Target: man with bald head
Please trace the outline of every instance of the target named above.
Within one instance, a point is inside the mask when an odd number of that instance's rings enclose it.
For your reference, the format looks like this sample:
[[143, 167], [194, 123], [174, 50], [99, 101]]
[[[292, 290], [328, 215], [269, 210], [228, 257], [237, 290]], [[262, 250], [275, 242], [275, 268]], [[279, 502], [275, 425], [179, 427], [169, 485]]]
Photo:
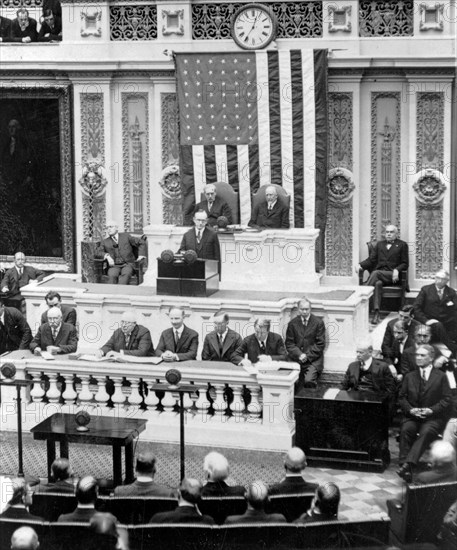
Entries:
[[178, 491], [178, 506], [174, 511], [162, 512], [154, 514], [148, 523], [198, 523], [212, 525], [215, 523], [213, 518], [207, 515], [201, 514], [198, 508], [198, 504], [201, 498], [202, 490], [202, 484], [199, 480], [190, 478], [183, 478]]
[[382, 288], [387, 285], [398, 284], [400, 281], [400, 272], [408, 269], [409, 264], [408, 247], [407, 243], [398, 238], [398, 230], [396, 226], [392, 225], [387, 225], [385, 231], [385, 240], [378, 241], [372, 249], [370, 253], [369, 257], [356, 266], [356, 274], [361, 270], [369, 270], [370, 274], [368, 279], [366, 285], [374, 286], [373, 303], [374, 316], [373, 319], [373, 324], [377, 324], [380, 319], [379, 315], [382, 297]]
[[198, 347], [198, 333], [184, 324], [184, 318], [185, 314], [182, 308], [175, 307], [170, 309], [169, 313], [169, 317], [172, 327], [163, 331], [156, 350], [155, 355], [162, 358], [165, 362], [183, 361], [196, 359]]
[[315, 522], [332, 521], [336, 520], [338, 515], [338, 509], [341, 496], [339, 488], [337, 485], [331, 482], [328, 482], [317, 487], [311, 507], [308, 511], [300, 516], [294, 523], [298, 524]]
[[288, 229], [290, 225], [289, 218], [289, 210], [287, 206], [278, 196], [277, 190], [273, 185], [269, 185], [265, 191], [265, 201], [257, 204], [254, 208], [248, 225], [255, 228], [264, 229]]
[[52, 354], [67, 354], [76, 352], [78, 341], [78, 337], [76, 329], [72, 324], [62, 322], [62, 313], [61, 309], [57, 307], [53, 307], [48, 310], [48, 322], [40, 325], [37, 332], [30, 345], [30, 350], [36, 355], [40, 355], [42, 351], [46, 351]]
[[256, 480], [249, 485], [245, 493], [245, 498], [247, 502], [247, 511], [242, 515], [236, 515], [228, 516], [224, 523], [228, 525], [248, 523], [286, 523], [286, 519], [284, 515], [275, 513], [269, 514], [265, 513], [265, 508], [268, 501], [268, 489], [265, 483], [260, 480]]
[[285, 478], [280, 482], [270, 487], [269, 492], [270, 495], [281, 494], [296, 494], [301, 493], [314, 492], [317, 487], [317, 484], [307, 482], [303, 477], [303, 473], [307, 465], [305, 453], [298, 447], [292, 447], [287, 453], [284, 458]]
[[[102, 241], [101, 246], [104, 253], [104, 258], [108, 263], [108, 282], [111, 284], [129, 284], [130, 278], [134, 272], [134, 264], [137, 258], [139, 260], [146, 258], [147, 250], [147, 246], [144, 239], [135, 237], [127, 233], [119, 233], [117, 222], [111, 220], [107, 222], [107, 227], [108, 237]], [[134, 248], [138, 250], [138, 258], [135, 257]]]
[[229, 206], [221, 197], [217, 196], [216, 188], [214, 184], [207, 184], [204, 189], [205, 199], [197, 204], [194, 210], [194, 214], [199, 211], [205, 211], [208, 217], [207, 224], [212, 227], [217, 225], [217, 221], [220, 216], [226, 217], [228, 221], [228, 224], [232, 224], [232, 213]]
[[11, 538], [11, 550], [37, 550], [39, 547], [39, 542], [37, 534], [30, 526], [24, 526], [17, 529], [14, 532]]
[[448, 286], [449, 278], [449, 273], [444, 270], [436, 271], [434, 284], [426, 285], [422, 287], [414, 303], [414, 310], [415, 318], [420, 322], [432, 327], [432, 334], [450, 348], [453, 352], [457, 351], [457, 295], [456, 290]]
[[102, 348], [98, 351], [97, 355], [101, 357], [105, 356], [115, 358], [122, 356], [131, 356], [142, 357], [154, 355], [154, 348], [152, 343], [150, 331], [144, 326], [137, 324], [137, 316], [134, 310], [127, 310], [122, 315], [120, 324], [120, 328], [116, 329], [110, 338]]

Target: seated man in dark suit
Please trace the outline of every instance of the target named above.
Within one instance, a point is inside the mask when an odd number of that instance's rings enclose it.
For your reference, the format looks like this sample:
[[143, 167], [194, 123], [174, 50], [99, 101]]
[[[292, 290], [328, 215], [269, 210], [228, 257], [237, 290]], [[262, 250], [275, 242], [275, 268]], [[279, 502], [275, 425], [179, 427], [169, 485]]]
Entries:
[[35, 19], [29, 17], [29, 11], [23, 7], [16, 11], [17, 18], [12, 21], [11, 32], [11, 36], [7, 41], [14, 42], [20, 42], [25, 43], [36, 42], [38, 37], [37, 28], [37, 23]]
[[104, 253], [104, 258], [108, 263], [108, 284], [129, 284], [130, 279], [134, 272], [134, 263], [136, 260], [134, 252], [135, 247], [138, 251], [138, 260], [146, 258], [147, 250], [146, 244], [144, 240], [133, 236], [128, 233], [119, 233], [117, 222], [110, 220], [107, 224], [108, 237], [102, 241], [101, 246]]
[[165, 362], [183, 361], [196, 359], [198, 347], [198, 333], [184, 325], [184, 310], [180, 308], [172, 308], [169, 312], [169, 316], [172, 327], [163, 331], [156, 350], [155, 355], [162, 358]]
[[307, 465], [305, 453], [299, 447], [292, 447], [287, 453], [284, 460], [284, 465], [286, 474], [284, 479], [280, 482], [271, 486], [269, 490], [269, 495], [284, 494], [297, 494], [301, 493], [314, 492], [318, 485], [314, 483], [308, 483], [303, 477], [303, 473]]
[[117, 518], [112, 514], [108, 512], [97, 512], [90, 518], [90, 529], [93, 533], [93, 538], [91, 538], [90, 547], [88, 550], [129, 550], [129, 540], [127, 528], [124, 526], [119, 525]]
[[408, 336], [407, 327], [403, 321], [399, 320], [394, 323], [393, 328], [393, 340], [388, 350], [387, 356], [383, 356], [384, 361], [388, 364], [394, 378], [397, 382], [401, 382], [405, 373], [402, 370], [402, 357], [404, 352], [407, 348]]
[[66, 514], [61, 514], [56, 521], [60, 522], [68, 522], [89, 523], [92, 517], [96, 512], [95, 506], [98, 496], [98, 487], [97, 480], [91, 476], [87, 476], [80, 479], [77, 485], [75, 493], [78, 504], [76, 508], [73, 512]]
[[437, 440], [432, 443], [430, 449], [429, 462], [430, 470], [419, 473], [416, 478], [415, 483], [428, 484], [451, 482], [457, 482], [456, 452], [451, 443], [444, 441]]
[[216, 187], [212, 184], [207, 184], [204, 189], [204, 192], [206, 199], [197, 204], [194, 210], [194, 214], [199, 211], [205, 211], [208, 217], [208, 224], [211, 228], [217, 225], [217, 221], [220, 216], [223, 216], [227, 218], [228, 224], [232, 224], [232, 213], [229, 206], [222, 198], [217, 196]]
[[115, 496], [146, 496], [175, 497], [175, 491], [165, 486], [159, 484], [154, 481], [154, 476], [156, 472], [156, 458], [152, 452], [148, 451], [143, 451], [137, 456], [136, 465], [136, 478], [134, 482], [128, 485], [121, 486], [117, 486], [114, 491]]
[[106, 356], [115, 358], [121, 356], [127, 356], [145, 357], [154, 355], [154, 348], [152, 343], [150, 331], [146, 327], [137, 324], [136, 313], [132, 310], [127, 310], [122, 315], [120, 324], [120, 328], [116, 329], [106, 344], [95, 354], [100, 357]]
[[314, 498], [310, 509], [296, 520], [293, 522], [297, 524], [327, 521], [333, 521], [338, 519], [338, 510], [340, 499], [340, 491], [338, 487], [335, 483], [329, 482], [319, 486], [316, 490]]
[[223, 361], [230, 362], [234, 353], [242, 343], [242, 338], [238, 333], [228, 327], [229, 319], [229, 315], [225, 312], [220, 312], [215, 314], [213, 319], [214, 325], [214, 330], [206, 335], [203, 346], [202, 357], [202, 361]]
[[202, 515], [198, 509], [198, 504], [201, 498], [202, 488], [202, 483], [198, 480], [184, 477], [178, 490], [178, 506], [175, 510], [166, 512], [160, 512], [153, 515], [149, 523], [159, 524], [164, 523], [198, 523], [212, 525], [215, 523], [213, 518], [207, 515]]
[[254, 208], [248, 225], [255, 228], [264, 229], [288, 229], [290, 225], [289, 216], [289, 210], [286, 204], [279, 198], [275, 186], [267, 186], [265, 193], [266, 201], [258, 204]]
[[48, 312], [50, 308], [57, 307], [61, 309], [62, 313], [62, 321], [76, 326], [76, 322], [77, 316], [75, 308], [62, 304], [62, 299], [59, 293], [54, 291], [49, 291], [45, 297], [46, 303], [49, 309], [43, 312], [41, 318], [41, 324], [48, 323]]
[[1, 288], [2, 292], [7, 293], [11, 297], [20, 296], [20, 289], [24, 286], [30, 283], [30, 281], [41, 281], [45, 275], [43, 271], [34, 268], [30, 266], [25, 266], [26, 256], [21, 252], [16, 252], [14, 259], [15, 266], [7, 270], [1, 284]]
[[38, 36], [38, 42], [56, 42], [62, 40], [62, 26], [60, 18], [56, 17], [50, 9], [47, 9], [43, 14], [43, 19], [40, 30]]
[[342, 390], [363, 390], [375, 392], [387, 392], [393, 395], [396, 387], [394, 378], [387, 364], [380, 360], [372, 357], [373, 349], [371, 341], [369, 339], [358, 342], [356, 350], [357, 361], [350, 363], [346, 372], [342, 385]]
[[356, 268], [356, 274], [362, 269], [364, 270], [369, 269], [371, 272], [366, 285], [374, 286], [373, 305], [374, 313], [373, 324], [377, 324], [380, 320], [379, 313], [381, 305], [382, 293], [382, 287], [387, 285], [396, 284], [400, 281], [400, 272], [407, 269], [409, 265], [408, 248], [408, 244], [398, 238], [398, 230], [396, 226], [389, 224], [386, 228], [386, 240], [378, 241], [371, 251], [369, 258], [361, 262]]
[[433, 364], [435, 368], [442, 368], [451, 355], [451, 352], [443, 343], [432, 340], [432, 327], [428, 325], [423, 325], [419, 324], [415, 329], [414, 338], [414, 344], [403, 351], [401, 358], [401, 371], [403, 375], [409, 372], [415, 371], [417, 369], [416, 358], [416, 352], [419, 347], [424, 344], [430, 344], [434, 350], [434, 357]]
[[38, 493], [45, 493], [49, 492], [66, 493], [75, 494], [75, 489], [73, 476], [74, 474], [68, 459], [64, 458], [57, 458], [53, 462], [51, 466], [52, 475], [54, 480], [52, 483], [40, 484], [37, 490]]
[[4, 353], [20, 349], [28, 349], [32, 338], [31, 330], [23, 314], [18, 310], [16, 308], [4, 306], [4, 300], [0, 298], [0, 355]]
[[12, 24], [11, 20], [5, 17], [1, 16], [0, 17], [0, 42], [6, 41], [10, 38], [11, 34], [11, 24]]
[[405, 305], [398, 311], [398, 317], [389, 321], [386, 328], [381, 346], [381, 350], [383, 357], [386, 361], [393, 361], [395, 357], [395, 353], [393, 349], [395, 346], [395, 338], [393, 332], [395, 323], [402, 321], [407, 334], [406, 342], [404, 344], [404, 350], [414, 344], [414, 330], [420, 323], [413, 318], [413, 306], [409, 305]]
[[446, 423], [448, 409], [451, 402], [451, 392], [446, 374], [433, 367], [434, 351], [432, 346], [426, 344], [419, 347], [416, 351], [416, 362], [419, 368], [405, 375], [399, 397], [400, 405], [404, 415], [401, 426], [400, 437], [400, 451], [399, 458], [400, 468], [396, 473], [407, 482], [412, 481], [412, 468], [416, 466], [423, 453], [431, 442], [436, 439]]
[[450, 348], [453, 352], [457, 351], [457, 294], [455, 290], [448, 285], [449, 279], [449, 272], [440, 269], [435, 275], [435, 283], [422, 287], [414, 303], [414, 308], [415, 318], [421, 323], [432, 326], [432, 334]]
[[36, 355], [40, 355], [42, 351], [47, 351], [54, 355], [57, 354], [68, 354], [76, 352], [78, 341], [78, 336], [75, 328], [72, 324], [62, 322], [62, 311], [57, 307], [48, 310], [48, 322], [40, 326], [30, 345], [30, 350]]
[[11, 538], [11, 550], [38, 550], [39, 546], [39, 540], [37, 534], [34, 529], [29, 526], [22, 526], [15, 530]]
[[194, 214], [193, 221], [195, 226], [189, 230], [183, 235], [180, 247], [178, 252], [183, 252], [187, 250], [193, 250], [197, 253], [197, 257], [203, 259], [210, 259], [220, 261], [220, 245], [216, 232], [207, 226], [208, 217], [205, 211], [199, 210]]
[[269, 514], [265, 513], [265, 508], [268, 501], [268, 489], [264, 481], [256, 480], [249, 485], [245, 493], [245, 498], [247, 502], [247, 509], [245, 514], [228, 516], [225, 521], [224, 524], [228, 525], [250, 523], [286, 523], [286, 519], [284, 515], [275, 513]]
[[11, 480], [11, 487], [6, 487], [7, 494], [11, 493], [12, 488], [12, 495], [4, 510], [0, 515], [0, 518], [15, 519], [23, 520], [25, 522], [29, 520], [44, 521], [44, 519], [38, 516], [32, 514], [27, 510], [32, 503], [32, 498], [33, 492], [31, 488], [24, 478], [15, 478]]
[[323, 320], [317, 317], [311, 313], [311, 304], [306, 298], [302, 298], [297, 304], [298, 314], [295, 318], [290, 321], [287, 327], [285, 344], [290, 360], [300, 363], [300, 376], [297, 385], [299, 389], [303, 386], [306, 387], [316, 387], [318, 378], [323, 370], [323, 357], [325, 345], [325, 326]]
[[287, 357], [286, 349], [282, 338], [278, 333], [270, 332], [271, 320], [263, 318], [256, 318], [254, 325], [254, 329], [255, 333], [245, 338], [234, 354], [232, 360], [234, 364], [249, 366], [260, 361], [285, 361]]
[[209, 452], [204, 459], [204, 470], [207, 476], [207, 481], [202, 490], [202, 496], [242, 496], [245, 492], [244, 486], [230, 486], [225, 481], [229, 475], [229, 467], [228, 460], [221, 454], [217, 452]]

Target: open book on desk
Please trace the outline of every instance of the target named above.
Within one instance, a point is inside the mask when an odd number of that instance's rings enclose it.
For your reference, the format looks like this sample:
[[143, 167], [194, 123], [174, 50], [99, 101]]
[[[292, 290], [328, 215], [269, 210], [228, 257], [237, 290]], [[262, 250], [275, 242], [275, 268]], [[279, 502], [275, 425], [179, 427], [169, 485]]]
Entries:
[[162, 358], [160, 357], [149, 356], [145, 357], [128, 355], [122, 355], [115, 357], [98, 357], [94, 355], [88, 354], [77, 354], [70, 354], [69, 357], [70, 359], [74, 359], [92, 362], [114, 362], [127, 363], [148, 364], [152, 364], [156, 365], [162, 362]]

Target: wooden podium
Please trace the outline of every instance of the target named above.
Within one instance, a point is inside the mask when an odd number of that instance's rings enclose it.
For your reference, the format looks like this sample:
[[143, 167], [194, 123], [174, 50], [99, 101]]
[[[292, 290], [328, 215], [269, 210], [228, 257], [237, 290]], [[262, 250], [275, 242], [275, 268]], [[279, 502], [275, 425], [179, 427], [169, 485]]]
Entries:
[[165, 263], [158, 257], [157, 274], [157, 295], [204, 297], [212, 295], [219, 290], [219, 283], [218, 262], [214, 260], [197, 259], [194, 263], [190, 264], [175, 261], [171, 263]]

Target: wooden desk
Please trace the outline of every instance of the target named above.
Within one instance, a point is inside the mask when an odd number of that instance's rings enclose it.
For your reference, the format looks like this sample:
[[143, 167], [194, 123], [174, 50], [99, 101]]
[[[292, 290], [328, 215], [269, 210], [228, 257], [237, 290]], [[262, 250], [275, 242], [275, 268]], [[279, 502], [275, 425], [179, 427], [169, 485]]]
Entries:
[[338, 467], [383, 471], [391, 461], [388, 446], [389, 400], [387, 395], [360, 391], [346, 391], [340, 390], [335, 399], [325, 399], [324, 395], [328, 388], [319, 388], [315, 389], [304, 389], [295, 396], [296, 424], [296, 445], [302, 448], [306, 454], [309, 463]]
[[115, 486], [122, 484], [122, 461], [121, 448], [125, 446], [125, 483], [132, 483], [134, 479], [133, 456], [133, 441], [145, 428], [146, 420], [141, 419], [102, 417], [92, 417], [89, 426], [89, 432], [79, 432], [72, 414], [55, 413], [31, 429], [35, 440], [46, 440], [47, 446], [47, 456], [48, 478], [51, 482], [51, 465], [56, 457], [56, 442], [60, 442], [60, 455], [65, 458], [69, 457], [68, 442], [87, 444], [112, 445], [113, 451], [113, 478]]

